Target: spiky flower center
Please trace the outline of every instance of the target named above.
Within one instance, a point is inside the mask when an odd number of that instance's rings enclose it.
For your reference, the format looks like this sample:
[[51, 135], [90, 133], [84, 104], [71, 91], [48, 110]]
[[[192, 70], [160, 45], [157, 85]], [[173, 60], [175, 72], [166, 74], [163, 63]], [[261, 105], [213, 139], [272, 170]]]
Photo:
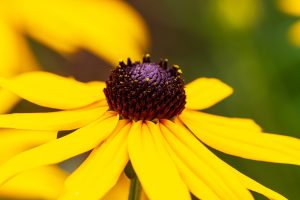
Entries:
[[135, 120], [169, 119], [181, 113], [184, 108], [186, 101], [182, 72], [177, 65], [169, 67], [166, 59], [158, 63], [154, 63], [150, 62], [150, 58], [147, 54], [143, 59], [143, 63], [137, 62], [132, 63], [129, 58], [127, 64], [120, 62], [118, 67], [113, 70], [107, 82], [106, 80], [106, 87], [104, 90], [108, 104], [111, 110], [118, 112], [123, 118]]

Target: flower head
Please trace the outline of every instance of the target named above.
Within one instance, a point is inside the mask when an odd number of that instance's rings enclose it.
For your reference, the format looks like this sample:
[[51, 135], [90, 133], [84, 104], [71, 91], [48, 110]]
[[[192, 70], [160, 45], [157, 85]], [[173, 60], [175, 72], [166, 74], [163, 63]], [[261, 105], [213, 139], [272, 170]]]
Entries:
[[[198, 111], [210, 107], [230, 95], [233, 89], [215, 78], [200, 78], [188, 84], [183, 90], [181, 72], [178, 66], [168, 67], [167, 62], [157, 63], [151, 63], [147, 55], [141, 63], [135, 62], [121, 63], [112, 73], [106, 84], [101, 82], [82, 83], [75, 80], [44, 72], [33, 72], [24, 74], [12, 79], [0, 79], [0, 85], [6, 89], [31, 102], [43, 106], [62, 110], [48, 113], [20, 113], [0, 115], [0, 127], [27, 130], [59, 131], [76, 129], [72, 133], [23, 152], [13, 157], [0, 166], [0, 182], [2, 183], [22, 171], [36, 167], [60, 162], [93, 149], [88, 158], [67, 178], [60, 199], [100, 199], [115, 186], [129, 161], [147, 196], [151, 199], [191, 199], [190, 193], [201, 199], [253, 199], [250, 190], [260, 193], [271, 199], [286, 199], [279, 194], [261, 185], [224, 162], [211, 152], [204, 144], [225, 153], [248, 159], [263, 161], [300, 165], [299, 149], [300, 141], [292, 137], [263, 133], [261, 128], [251, 120], [247, 119], [221, 117]], [[170, 101], [171, 106], [163, 107], [165, 101]]]
[[121, 117], [128, 119], [141, 120], [165, 119], [169, 119], [181, 113], [184, 108], [186, 98], [181, 70], [176, 65], [171, 68], [168, 68], [166, 60], [159, 63], [151, 63], [149, 55], [146, 55], [143, 60], [143, 63], [138, 62], [132, 63], [129, 58], [127, 64], [120, 62], [120, 66], [113, 70], [106, 84], [106, 88], [104, 90], [109, 108], [119, 113]]

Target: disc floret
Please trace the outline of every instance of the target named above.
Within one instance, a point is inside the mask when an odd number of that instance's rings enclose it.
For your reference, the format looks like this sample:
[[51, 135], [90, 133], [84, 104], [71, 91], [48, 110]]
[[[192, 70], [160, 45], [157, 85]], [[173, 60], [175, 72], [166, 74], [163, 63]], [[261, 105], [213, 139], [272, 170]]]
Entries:
[[184, 108], [186, 101], [186, 97], [184, 89], [184, 83], [181, 70], [178, 65], [168, 66], [168, 59], [161, 60], [159, 63], [151, 63], [149, 54], [146, 54], [143, 58], [142, 63], [138, 61], [133, 63], [129, 57], [126, 63], [120, 60], [118, 67], [113, 70], [106, 84], [106, 88], [104, 90], [108, 104], [111, 110], [118, 112], [123, 118], [135, 120], [169, 119], [181, 113]]

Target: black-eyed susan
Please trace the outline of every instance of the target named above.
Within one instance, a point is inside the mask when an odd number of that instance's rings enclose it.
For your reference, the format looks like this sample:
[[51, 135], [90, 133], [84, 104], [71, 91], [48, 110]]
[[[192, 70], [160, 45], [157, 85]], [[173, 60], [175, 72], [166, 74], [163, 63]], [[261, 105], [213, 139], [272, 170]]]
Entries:
[[[96, 54], [108, 62], [115, 64], [115, 60], [121, 58], [125, 58], [129, 55], [138, 58], [148, 45], [148, 37], [147, 30], [142, 18], [125, 1], [118, 1], [70, 0], [46, 0], [42, 1], [34, 0], [2, 0], [0, 4], [0, 77], [11, 77], [20, 73], [37, 69], [36, 64], [24, 36], [28, 35], [42, 43], [50, 47], [63, 54], [72, 53], [81, 48], [86, 49]], [[4, 113], [8, 111], [18, 102], [18, 98], [5, 90], [0, 90], [0, 113]]]
[[258, 125], [250, 119], [230, 118], [212, 115], [199, 111], [215, 104], [230, 95], [233, 90], [228, 86], [215, 78], [200, 78], [190, 83], [185, 88], [180, 68], [176, 65], [169, 67], [166, 59], [158, 63], [150, 62], [149, 56], [145, 56], [142, 63], [128, 60], [127, 64], [120, 62], [119, 66], [113, 70], [106, 84], [101, 82], [82, 83], [75, 80], [44, 72], [34, 72], [23, 74], [12, 79], [0, 79], [0, 85], [6, 89], [29, 101], [39, 105], [61, 110], [56, 112], [44, 113], [25, 113], [5, 114], [0, 116], [0, 127], [27, 130], [49, 131], [76, 130], [69, 134], [18, 154], [0, 166], [0, 183], [4, 182], [22, 171], [45, 165], [57, 163], [93, 149], [88, 158], [66, 179], [62, 194], [59, 199], [100, 199], [115, 185], [123, 172], [131, 166], [140, 182], [142, 187], [149, 199], [191, 199], [190, 193], [200, 199], [216, 200], [221, 199], [253, 199], [250, 190], [260, 193], [271, 199], [281, 200], [285, 198], [279, 194], [263, 186], [222, 161], [207, 148], [204, 144], [225, 153], [253, 160], [300, 165], [300, 143], [298, 139], [286, 136], [264, 133]]

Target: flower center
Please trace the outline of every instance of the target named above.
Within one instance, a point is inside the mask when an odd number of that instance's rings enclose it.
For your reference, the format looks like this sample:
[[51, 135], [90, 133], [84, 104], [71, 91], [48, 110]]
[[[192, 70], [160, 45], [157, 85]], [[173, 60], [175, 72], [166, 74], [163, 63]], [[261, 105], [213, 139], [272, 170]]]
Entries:
[[186, 101], [182, 72], [177, 64], [172, 67], [168, 67], [167, 59], [158, 63], [154, 63], [150, 62], [150, 55], [145, 55], [142, 63], [138, 62], [132, 63], [130, 59], [128, 59], [127, 64], [120, 62], [118, 67], [113, 70], [107, 82], [106, 80], [106, 87], [104, 91], [110, 109], [116, 111], [124, 118], [135, 120], [169, 119], [181, 113], [184, 108]]

